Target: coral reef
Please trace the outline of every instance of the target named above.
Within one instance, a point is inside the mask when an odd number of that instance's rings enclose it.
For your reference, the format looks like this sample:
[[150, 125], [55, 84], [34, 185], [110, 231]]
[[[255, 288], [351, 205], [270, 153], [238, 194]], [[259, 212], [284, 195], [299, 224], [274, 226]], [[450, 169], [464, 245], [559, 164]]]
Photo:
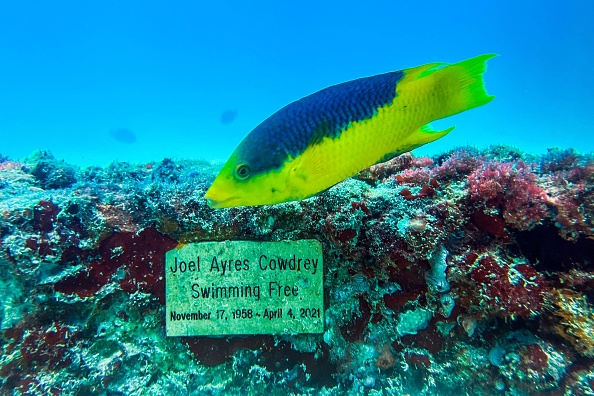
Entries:
[[[105, 168], [78, 169], [55, 159], [49, 152], [39, 152], [19, 163], [0, 156], [0, 346], [0, 392], [14, 395], [187, 394], [302, 394], [521, 395], [594, 394], [594, 178], [594, 158], [574, 152], [554, 149], [537, 158], [500, 145], [483, 151], [465, 147], [431, 158], [407, 154], [372, 167], [310, 199], [273, 206], [211, 210], [203, 197], [218, 168], [207, 162], [169, 160], [139, 165], [116, 162]], [[293, 240], [312, 237], [322, 243], [324, 255], [325, 333], [315, 334], [165, 338], [164, 253], [181, 243], [232, 240]]]

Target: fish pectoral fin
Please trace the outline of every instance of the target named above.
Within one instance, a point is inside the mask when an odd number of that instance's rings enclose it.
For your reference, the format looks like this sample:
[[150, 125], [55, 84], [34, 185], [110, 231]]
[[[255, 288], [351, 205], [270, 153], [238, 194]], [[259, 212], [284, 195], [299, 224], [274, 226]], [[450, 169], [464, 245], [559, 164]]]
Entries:
[[315, 179], [323, 176], [326, 170], [324, 155], [323, 151], [319, 145], [310, 145], [303, 154], [298, 168], [298, 172], [303, 182], [307, 182], [310, 179]]
[[315, 129], [306, 148], [295, 161], [293, 172], [296, 177], [298, 173], [302, 182], [308, 182], [308, 179], [313, 180], [326, 176], [328, 171], [328, 152], [329, 144], [332, 140], [334, 135], [332, 124], [329, 120], [322, 120]]
[[428, 143], [434, 141], [443, 137], [453, 130], [455, 126], [439, 131], [433, 128], [430, 124], [427, 124], [413, 132], [409, 134], [407, 138], [402, 142], [404, 147], [407, 149], [402, 151], [403, 152], [409, 151]]

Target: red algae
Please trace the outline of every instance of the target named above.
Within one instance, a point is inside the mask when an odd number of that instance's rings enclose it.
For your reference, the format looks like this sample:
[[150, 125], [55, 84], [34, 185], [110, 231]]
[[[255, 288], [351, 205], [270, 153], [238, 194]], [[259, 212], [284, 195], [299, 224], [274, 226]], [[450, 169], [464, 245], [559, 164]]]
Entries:
[[477, 289], [476, 298], [485, 302], [488, 312], [497, 315], [514, 318], [515, 316], [528, 317], [537, 315], [541, 310], [547, 290], [543, 278], [532, 266], [524, 264], [510, 265], [510, 263], [500, 262], [488, 256], [482, 258], [476, 267], [472, 269], [469, 275], [474, 282]]
[[532, 228], [543, 220], [547, 212], [547, 196], [544, 190], [537, 185], [537, 177], [521, 160], [515, 164], [491, 162], [485, 164], [469, 175], [467, 181], [470, 197], [475, 202], [486, 207], [500, 210], [503, 218], [507, 224], [519, 230], [526, 230]]
[[33, 225], [36, 230], [44, 232], [48, 232], [52, 231], [54, 227], [54, 223], [57, 219], [57, 215], [60, 211], [59, 207], [54, 204], [50, 201], [41, 200], [34, 208], [33, 213]]
[[522, 359], [521, 363], [526, 370], [532, 370], [536, 371], [540, 373], [544, 372], [547, 368], [549, 363], [548, 355], [544, 352], [541, 346], [537, 344], [532, 344], [534, 345], [529, 345], [523, 348], [521, 352]]
[[360, 339], [366, 329], [371, 317], [371, 309], [369, 304], [363, 296], [358, 299], [359, 301], [358, 312], [352, 312], [353, 315], [349, 321], [346, 325], [340, 328], [340, 331], [345, 340], [349, 342], [354, 342]]
[[422, 198], [431, 197], [435, 194], [435, 189], [431, 186], [425, 183], [417, 194], [413, 194], [410, 189], [406, 188], [402, 189], [399, 194], [407, 200], [414, 200]]
[[147, 228], [139, 234], [131, 233], [115, 233], [103, 241], [97, 252], [100, 258], [91, 262], [85, 271], [59, 281], [54, 287], [56, 291], [70, 295], [75, 294], [82, 298], [90, 297], [108, 283], [117, 269], [123, 266], [126, 274], [120, 283], [122, 290], [132, 293], [138, 290], [155, 294], [163, 304], [164, 302], [164, 281], [163, 276], [164, 256], [165, 252], [177, 246], [177, 242], [172, 239], [162, 235], [152, 228]]

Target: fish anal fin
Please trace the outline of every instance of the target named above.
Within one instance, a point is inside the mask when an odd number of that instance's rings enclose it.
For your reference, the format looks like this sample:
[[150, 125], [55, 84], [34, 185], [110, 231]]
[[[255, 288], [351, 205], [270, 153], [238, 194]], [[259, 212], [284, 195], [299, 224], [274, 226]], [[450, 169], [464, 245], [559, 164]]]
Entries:
[[427, 124], [409, 134], [406, 138], [402, 143], [404, 149], [400, 152], [405, 152], [410, 151], [416, 148], [439, 139], [443, 137], [453, 130], [456, 127], [454, 126], [440, 131], [433, 128], [430, 124]]

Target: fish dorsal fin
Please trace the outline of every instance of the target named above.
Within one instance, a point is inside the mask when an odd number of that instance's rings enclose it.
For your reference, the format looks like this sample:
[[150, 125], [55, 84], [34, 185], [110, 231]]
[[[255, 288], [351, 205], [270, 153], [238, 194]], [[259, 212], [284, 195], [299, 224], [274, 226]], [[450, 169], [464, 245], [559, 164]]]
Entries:
[[435, 62], [412, 68], [406, 69], [406, 75], [411, 79], [415, 79], [423, 77], [429, 75], [443, 67], [449, 65], [447, 63], [439, 62]]

